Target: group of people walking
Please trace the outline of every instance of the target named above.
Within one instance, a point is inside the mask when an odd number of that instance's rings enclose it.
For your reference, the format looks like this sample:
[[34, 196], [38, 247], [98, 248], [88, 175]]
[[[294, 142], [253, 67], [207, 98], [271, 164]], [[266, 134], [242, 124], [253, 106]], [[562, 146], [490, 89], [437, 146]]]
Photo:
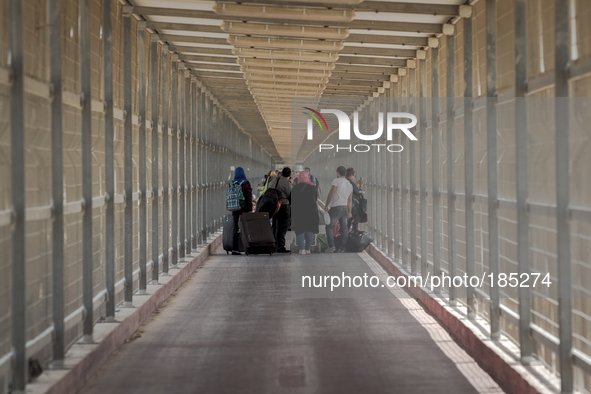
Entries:
[[[336, 177], [332, 182], [323, 210], [328, 213], [329, 220], [319, 209], [318, 201], [319, 193], [319, 185], [317, 179], [311, 174], [311, 170], [307, 167], [292, 178], [292, 170], [287, 166], [278, 174], [272, 171], [265, 175], [257, 187], [260, 198], [273, 189], [280, 200], [279, 208], [271, 215], [273, 233], [275, 237], [275, 253], [290, 253], [286, 246], [285, 237], [289, 227], [295, 233], [297, 245], [300, 254], [310, 254], [314, 241], [315, 234], [319, 234], [319, 225], [325, 225], [328, 246], [326, 253], [339, 252], [345, 252], [349, 230], [358, 231], [358, 224], [364, 221], [363, 192], [363, 180], [355, 181], [355, 169], [339, 166], [336, 170]], [[254, 211], [255, 206], [252, 186], [246, 178], [243, 168], [237, 167], [231, 185], [237, 182], [241, 185], [244, 202], [243, 209], [232, 211], [233, 219], [237, 225], [242, 213]], [[232, 255], [240, 255], [238, 226], [236, 225], [233, 239]], [[338, 221], [340, 230], [340, 240], [339, 245], [335, 245], [334, 227]]]

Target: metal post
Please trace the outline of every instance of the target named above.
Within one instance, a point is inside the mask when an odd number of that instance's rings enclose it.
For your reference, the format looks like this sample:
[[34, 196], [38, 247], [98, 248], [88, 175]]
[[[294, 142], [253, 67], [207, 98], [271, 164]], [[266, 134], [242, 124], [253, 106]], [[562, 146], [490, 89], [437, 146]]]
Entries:
[[[401, 154], [395, 154], [393, 158], [393, 192], [394, 206], [393, 213], [394, 255], [395, 262], [401, 264], [402, 260], [400, 241], [400, 198], [401, 192], [400, 183], [400, 160]], [[393, 86], [392, 108], [394, 112], [398, 112], [399, 108], [400, 93], [400, 82]], [[395, 130], [393, 133], [393, 144], [399, 144], [399, 131]]]
[[171, 235], [172, 257], [171, 266], [176, 269], [179, 260], [178, 239], [178, 151], [178, 140], [179, 130], [178, 121], [179, 117], [178, 110], [178, 54], [172, 54], [171, 59], [172, 63], [171, 78], [171, 120], [172, 136], [171, 141], [172, 145], [171, 149], [172, 183], [172, 224]]
[[152, 156], [152, 260], [153, 264], [152, 273], [152, 281], [158, 284], [159, 272], [159, 178], [158, 174], [159, 168], [159, 143], [158, 120], [158, 57], [158, 35], [151, 35], [150, 60], [151, 94], [152, 141], [151, 140]]
[[[380, 248], [381, 244], [379, 240], [380, 235], [379, 234], [378, 212], [379, 208], [379, 183], [380, 181], [379, 176], [377, 156], [375, 153], [370, 156], [370, 165], [372, 177], [371, 185], [372, 185], [371, 195], [372, 207], [371, 223], [373, 231], [373, 237], [378, 248]], [[377, 129], [377, 101], [372, 101], [369, 105], [369, 125], [368, 129], [373, 131]], [[344, 156], [345, 152], [341, 152], [341, 156]]]
[[[464, 67], [464, 140], [465, 200], [465, 218], [466, 250], [466, 272], [469, 278], [475, 274], [475, 233], [474, 210], [474, 162], [473, 139], [473, 44], [472, 17], [463, 19], [464, 46], [463, 44], [464, 57], [463, 61]], [[476, 319], [476, 305], [475, 290], [472, 286], [468, 284], [467, 291], [467, 297], [468, 319]]]
[[205, 95], [201, 83], [199, 83], [199, 127], [197, 132], [198, 134], [198, 199], [199, 203], [198, 208], [198, 218], [199, 244], [203, 244], [205, 241], [203, 228], [204, 228], [203, 210], [205, 209], [204, 204], [204, 163], [203, 158], [204, 154], [203, 147], [203, 136], [205, 124], [204, 117], [205, 119]]
[[[440, 140], [439, 117], [439, 101], [440, 97], [439, 84], [439, 48], [433, 48], [431, 56], [432, 68], [432, 149], [432, 182], [433, 204], [433, 276], [441, 276], [441, 218], [440, 195]], [[441, 291], [440, 287], [436, 287], [434, 292], [438, 295]]]
[[[203, 241], [206, 243], [209, 235], [209, 221], [211, 214], [207, 208], [210, 198], [209, 184], [208, 183], [210, 179], [210, 173], [204, 169], [203, 173], [204, 175], [203, 185], [204, 189], [203, 210]], [[206, 100], [206, 107], [205, 112], [206, 118], [204, 126], [204, 163], [208, 163], [208, 160], [211, 158], [208, 146], [209, 140], [209, 134], [212, 115], [211, 111], [212, 104], [210, 99], [207, 95]]]
[[[447, 147], [447, 202], [448, 224], [448, 263], [449, 275], [453, 277], [456, 275], [457, 267], [457, 233], [456, 210], [455, 177], [455, 73], [455, 35], [446, 36], [446, 52], [447, 58], [446, 65], [447, 69], [446, 74], [447, 104], [446, 103], [447, 117], [446, 125]], [[453, 285], [449, 287], [449, 302], [452, 306], [457, 304], [457, 288]]]
[[13, 356], [12, 360], [13, 364], [11, 386], [12, 392], [16, 394], [24, 394], [25, 390], [27, 374], [26, 353], [26, 300], [25, 237], [25, 180], [24, 113], [24, 80], [23, 57], [23, 31], [22, 2], [18, 0], [11, 0], [8, 5], [8, 11], [9, 47], [11, 56], [10, 67], [12, 78], [12, 83], [10, 87], [11, 133], [11, 191], [13, 218], [11, 255], [12, 259], [12, 284], [11, 315], [12, 323], [11, 327]]
[[192, 142], [191, 146], [192, 150], [192, 168], [193, 166], [192, 175], [192, 206], [191, 210], [192, 222], [192, 237], [191, 241], [193, 250], [197, 248], [197, 241], [198, 237], [197, 226], [197, 173], [198, 170], [197, 165], [197, 124], [198, 120], [197, 109], [198, 109], [197, 94], [198, 86], [196, 81], [192, 83], [192, 103], [191, 107], [192, 113]]
[[192, 202], [191, 173], [191, 146], [192, 142], [191, 131], [192, 126], [191, 117], [191, 77], [188, 70], [185, 70], [184, 76], [185, 94], [184, 105], [185, 103], [185, 125], [184, 129], [185, 149], [185, 161], [186, 173], [184, 185], [186, 203], [184, 209], [186, 220], [186, 229], [183, 246], [184, 246], [186, 255], [191, 254], [191, 222], [192, 218], [191, 211]]
[[82, 104], [81, 113], [81, 145], [82, 167], [82, 193], [84, 205], [82, 224], [83, 250], [83, 303], [85, 311], [83, 323], [83, 333], [82, 342], [87, 343], [94, 342], [92, 337], [94, 320], [93, 295], [93, 238], [92, 179], [92, 127], [91, 98], [91, 71], [90, 56], [91, 58], [89, 4], [89, 0], [80, 0], [79, 5], [80, 75], [81, 97]]
[[139, 203], [139, 265], [140, 273], [138, 295], [146, 294], [147, 284], [147, 204], [146, 169], [147, 165], [146, 158], [146, 91], [147, 81], [145, 68], [146, 64], [145, 47], [145, 30], [146, 22], [141, 21], [137, 23], [137, 69], [138, 91], [138, 151], [139, 155], [138, 164], [138, 178], [140, 196]]
[[[410, 184], [410, 191], [409, 193], [410, 203], [410, 265], [411, 273], [415, 274], [418, 272], [417, 267], [417, 227], [416, 223], [417, 209], [416, 204], [417, 206], [416, 171], [416, 144], [405, 136], [403, 138], [408, 139], [410, 165], [409, 166], [410, 172], [409, 176]], [[415, 103], [416, 97], [416, 69], [412, 68], [409, 71], [409, 111], [412, 115], [416, 113], [416, 107]]]
[[125, 302], [124, 307], [132, 307], [133, 281], [133, 205], [132, 201], [133, 187], [132, 132], [132, 76], [131, 69], [132, 65], [131, 58], [131, 18], [130, 9], [124, 7], [123, 14], [123, 70], [124, 92], [124, 189], [125, 197], [124, 220], [125, 224], [124, 247], [125, 252], [124, 261], [125, 293], [124, 298]]
[[574, 389], [572, 354], [572, 302], [570, 232], [569, 217], [570, 183], [569, 118], [569, 63], [570, 56], [569, 45], [570, 41], [569, 28], [569, 0], [555, 0], [555, 97], [556, 157], [557, 224], [557, 243], [559, 335], [560, 344], [559, 353], [561, 384], [561, 393], [572, 393]]
[[[381, 175], [380, 179], [381, 185], [381, 206], [380, 210], [381, 224], [381, 229], [382, 249], [387, 252], [389, 246], [390, 240], [388, 229], [388, 220], [391, 218], [384, 214], [388, 211], [387, 206], [391, 205], [387, 202], [388, 194], [389, 179], [388, 177], [390, 173], [389, 168], [389, 163], [391, 154], [385, 150], [380, 156], [380, 161]], [[384, 121], [384, 128], [388, 127], [387, 126], [388, 99], [385, 92], [385, 95], [379, 99], [381, 111], [383, 113]], [[384, 132], [382, 139], [384, 145], [384, 150], [388, 144], [387, 136], [387, 132]]]
[[51, 133], [52, 185], [52, 201], [54, 213], [52, 225], [52, 278], [53, 289], [52, 296], [53, 306], [52, 313], [54, 329], [53, 354], [53, 367], [62, 367], [65, 353], [64, 328], [64, 250], [63, 183], [62, 106], [62, 60], [60, 0], [49, 0], [48, 5], [49, 45], [50, 67], [50, 82], [53, 93], [51, 103]]
[[[516, 185], [517, 207], [517, 240], [518, 268], [519, 276], [530, 274], [529, 251], [529, 219], [527, 209], [528, 187], [528, 139], [527, 104], [525, 100], [525, 87], [527, 80], [527, 0], [516, 0], [514, 4], [515, 26], [515, 98], [516, 140]], [[527, 365], [531, 363], [533, 350], [533, 341], [530, 334], [531, 322], [531, 310], [530, 287], [518, 287], [519, 301], [519, 338], [521, 357], [521, 362]]]
[[102, 6], [103, 14], [103, 81], [104, 103], [105, 113], [104, 117], [105, 153], [105, 187], [108, 198], [106, 202], [105, 213], [105, 271], [107, 295], [106, 308], [106, 321], [114, 321], [115, 317], [115, 203], [114, 199], [115, 193], [114, 144], [113, 92], [113, 54], [112, 31], [112, 9], [110, 0], [103, 0]]
[[[496, 0], [486, 0], [486, 54], [487, 90], [487, 158], [488, 203], [489, 257], [489, 272], [495, 279], [499, 273], [499, 236], [497, 207], [498, 201], [498, 175], [497, 152], [497, 110], [496, 106], [497, 90], [497, 49], [496, 45], [497, 33]], [[490, 298], [491, 339], [500, 339], [500, 324], [499, 287], [491, 280], [489, 292]]]
[[[408, 178], [409, 174], [407, 162], [408, 162], [408, 155], [409, 141], [406, 135], [400, 133], [401, 143], [403, 147], [401, 158], [401, 226], [402, 230], [401, 239], [401, 251], [402, 265], [405, 269], [410, 267], [408, 240], [409, 225], [408, 221], [409, 217], [407, 213], [409, 209], [408, 205], [409, 201], [409, 197]], [[409, 87], [408, 78], [402, 78], [401, 85], [402, 89], [401, 100], [402, 105], [401, 112], [408, 112], [408, 89]]]
[[420, 167], [420, 214], [421, 246], [421, 276], [425, 279], [428, 271], [428, 225], [427, 190], [427, 136], [426, 132], [427, 124], [427, 107], [426, 90], [427, 86], [426, 75], [426, 60], [419, 60], [419, 77], [420, 85], [419, 89], [420, 99], [420, 121], [419, 126], [420, 130], [419, 135]]
[[178, 158], [179, 174], [179, 258], [184, 258], [186, 254], [185, 245], [186, 241], [185, 226], [186, 221], [185, 210], [186, 181], [185, 174], [185, 150], [186, 130], [187, 126], [186, 122], [185, 111], [186, 95], [185, 97], [186, 86], [184, 76], [184, 62], [179, 69], [178, 77], [179, 87], [179, 154]]
[[[393, 206], [394, 187], [393, 180], [393, 167], [396, 154], [392, 154], [388, 152], [387, 154], [386, 167], [386, 177], [387, 181], [386, 186], [386, 211], [387, 245], [387, 256], [392, 257], [394, 253], [394, 237]], [[388, 93], [387, 104], [384, 112], [393, 112], [392, 103], [393, 105], [393, 84], [391, 84]], [[387, 141], [388, 145], [391, 142]]]
[[[375, 191], [375, 197], [376, 203], [375, 207], [376, 231], [376, 238], [375, 242], [379, 249], [383, 248], [382, 237], [382, 232], [381, 219], [383, 215], [381, 196], [383, 177], [381, 163], [381, 155], [376, 152], [372, 155], [374, 167], [373, 171], [376, 175], [374, 191]], [[368, 132], [373, 132], [378, 129], [379, 115], [381, 111], [380, 98], [376, 97], [372, 103], [374, 108], [372, 118], [373, 128]]]
[[162, 248], [163, 252], [162, 267], [163, 274], [168, 274], [169, 266], [169, 235], [170, 229], [169, 216], [170, 212], [169, 199], [170, 191], [169, 176], [169, 158], [168, 154], [169, 140], [169, 90], [168, 49], [168, 45], [161, 45], [161, 93], [162, 127], [162, 165], [163, 207], [162, 220], [163, 224], [162, 233]]

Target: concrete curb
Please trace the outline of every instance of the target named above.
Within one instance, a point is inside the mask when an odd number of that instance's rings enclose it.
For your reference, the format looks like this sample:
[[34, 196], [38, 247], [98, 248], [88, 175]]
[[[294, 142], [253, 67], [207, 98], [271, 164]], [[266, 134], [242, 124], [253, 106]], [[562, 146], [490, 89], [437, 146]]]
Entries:
[[[499, 385], [506, 392], [512, 394], [538, 394], [541, 392], [529, 380], [518, 371], [504, 358], [484, 342], [465, 324], [455, 315], [451, 313], [448, 309], [429, 294], [419, 287], [408, 286], [404, 288], [425, 307], [447, 330], [458, 343], [472, 356], [482, 369], [486, 371]], [[387, 257], [372, 244], [365, 251], [392, 276], [404, 276], [409, 277], [393, 264], [391, 260]]]
[[222, 241], [222, 235], [220, 233], [190, 262], [177, 273], [165, 284], [161, 286], [140, 306], [128, 316], [118, 323], [116, 327], [96, 345], [85, 345], [95, 347], [73, 367], [65, 372], [61, 378], [45, 391], [46, 394], [55, 394], [76, 393], [81, 390], [91, 377], [104, 364], [117, 348], [125, 342], [149, 317], [162, 303], [168, 299], [207, 258], [215, 251]]

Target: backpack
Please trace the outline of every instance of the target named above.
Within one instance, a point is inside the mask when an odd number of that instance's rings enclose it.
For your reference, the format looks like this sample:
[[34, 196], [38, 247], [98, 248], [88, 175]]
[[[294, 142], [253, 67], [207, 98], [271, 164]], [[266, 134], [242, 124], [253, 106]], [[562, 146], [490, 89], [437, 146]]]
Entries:
[[268, 212], [270, 219], [278, 212], [282, 204], [279, 190], [276, 188], [279, 181], [278, 177], [277, 183], [274, 188], [267, 188], [264, 194], [260, 196], [257, 202], [256, 208], [256, 212]]
[[316, 178], [312, 175], [310, 173], [309, 177], [311, 184], [312, 182], [315, 187], [319, 186], [317, 184]]
[[269, 184], [270, 177], [268, 177], [266, 181], [264, 186], [260, 186], [257, 188], [259, 192], [259, 195], [262, 196], [266, 191], [268, 187], [268, 182]]
[[238, 211], [242, 210], [245, 206], [245, 200], [244, 195], [242, 189], [242, 185], [244, 181], [239, 182], [233, 181], [229, 186], [226, 193], [226, 207], [228, 211]]
[[351, 212], [353, 216], [362, 210], [362, 203], [363, 197], [360, 192], [359, 194], [359, 188], [355, 193], [356, 187], [356, 186], [353, 181], [349, 180], [353, 188], [352, 197], [352, 207]]

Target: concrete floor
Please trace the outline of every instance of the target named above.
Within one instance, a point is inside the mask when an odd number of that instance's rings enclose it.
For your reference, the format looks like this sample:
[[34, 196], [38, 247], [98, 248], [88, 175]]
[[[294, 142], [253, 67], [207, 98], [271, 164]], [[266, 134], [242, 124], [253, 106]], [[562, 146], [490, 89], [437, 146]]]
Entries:
[[340, 264], [372, 272], [358, 254], [342, 254], [302, 256], [228, 256], [220, 248], [138, 331], [131, 340], [120, 348], [83, 389], [84, 394], [98, 393], [103, 394], [248, 393], [472, 393], [493, 391], [476, 390], [459, 368], [437, 345], [428, 331], [393, 294], [384, 294], [377, 298], [291, 298], [291, 267], [323, 267], [321, 271], [341, 275]]

